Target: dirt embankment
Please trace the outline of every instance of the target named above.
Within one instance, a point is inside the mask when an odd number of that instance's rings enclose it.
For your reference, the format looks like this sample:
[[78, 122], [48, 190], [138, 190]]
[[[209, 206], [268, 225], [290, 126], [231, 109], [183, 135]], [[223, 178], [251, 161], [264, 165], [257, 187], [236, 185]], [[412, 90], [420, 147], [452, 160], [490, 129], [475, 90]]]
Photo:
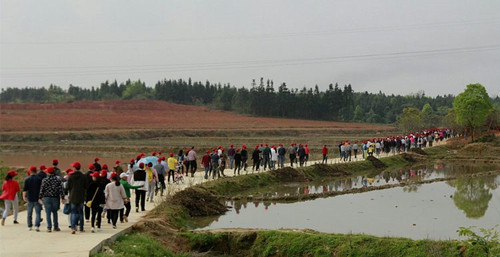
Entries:
[[387, 165], [385, 164], [381, 161], [375, 157], [373, 156], [369, 156], [365, 159], [369, 161], [370, 161], [375, 168], [387, 168]]
[[271, 175], [275, 177], [278, 181], [283, 182], [301, 182], [310, 181], [311, 179], [307, 177], [304, 173], [297, 170], [289, 167], [278, 169], [269, 171]]
[[197, 189], [191, 187], [181, 191], [175, 194], [171, 201], [171, 204], [183, 206], [188, 212], [191, 217], [208, 216], [224, 214], [227, 210], [227, 207], [220, 202], [218, 198], [211, 194], [205, 191]]

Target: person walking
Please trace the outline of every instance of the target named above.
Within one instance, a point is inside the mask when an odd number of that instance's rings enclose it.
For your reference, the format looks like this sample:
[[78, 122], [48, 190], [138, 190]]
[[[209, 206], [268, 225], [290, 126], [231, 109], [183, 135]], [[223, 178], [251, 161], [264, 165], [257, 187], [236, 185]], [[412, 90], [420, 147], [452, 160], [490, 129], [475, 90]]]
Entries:
[[230, 145], [230, 148], [228, 150], [228, 154], [227, 154], [229, 158], [229, 169], [233, 169], [234, 158], [235, 152], [234, 145]]
[[299, 162], [301, 168], [304, 165], [305, 161], [306, 153], [304, 148], [302, 144], [299, 144], [299, 148], [297, 152], [299, 157]]
[[257, 145], [254, 150], [252, 154], [252, 158], [253, 162], [252, 172], [257, 171], [258, 173], [260, 166], [260, 153], [259, 146]]
[[196, 153], [194, 149], [194, 146], [192, 146], [191, 150], [189, 151], [188, 158], [189, 162], [190, 160], [191, 177], [194, 177], [194, 173], [196, 172], [197, 168], [197, 162], [196, 164], [197, 157]]
[[214, 150], [211, 156], [211, 169], [210, 173], [212, 177], [212, 179], [215, 179], [218, 168], [219, 162], [219, 158], [220, 160], [219, 154], [217, 150]]
[[267, 145], [269, 144], [265, 144], [265, 148], [263, 150], [263, 168], [264, 172], [267, 168], [270, 168], [271, 150], [271, 148]]
[[80, 232], [84, 232], [84, 226], [83, 207], [86, 196], [86, 194], [89, 183], [87, 179], [84, 174], [80, 170], [82, 165], [78, 162], [76, 162], [72, 165], [75, 170], [68, 178], [67, 191], [69, 194], [69, 200], [71, 207], [71, 220], [72, 234], [76, 234], [77, 224], [79, 224]]
[[54, 170], [55, 175], [60, 177], [61, 178], [62, 178], [62, 174], [60, 169], [58, 167], [59, 161], [56, 159], [55, 158], [52, 162]]
[[155, 195], [157, 195], [158, 191], [159, 189], [160, 191], [160, 196], [163, 196], [164, 192], [165, 188], [166, 190], [165, 180], [166, 170], [162, 163], [161, 164], [162, 158], [158, 158], [158, 163], [152, 167], [156, 170], [158, 177], [158, 181], [159, 185], [157, 186], [155, 191]]
[[278, 153], [278, 157], [279, 165], [278, 165], [280, 168], [284, 168], [285, 160], [286, 149], [285, 148], [282, 143], [279, 144]]
[[208, 149], [205, 154], [202, 158], [201, 163], [204, 168], [205, 172], [204, 179], [208, 179], [208, 174], [210, 170], [210, 163], [211, 161], [210, 152]]
[[[153, 199], [156, 188], [156, 185], [158, 181], [158, 176], [157, 172], [153, 167], [152, 162], [149, 162], [145, 171], [146, 171], [146, 176], [147, 190], [148, 188], [146, 200], [147, 201], [153, 202]], [[175, 160], [175, 158], [173, 158], [173, 154], [171, 154], [173, 159]]]
[[327, 164], [328, 154], [328, 150], [327, 145], [324, 145], [322, 149], [322, 155], [323, 157], [322, 164]]
[[242, 145], [241, 156], [241, 166], [246, 173], [248, 164], [247, 165], [248, 158], [248, 154], [247, 147], [246, 145]]
[[102, 169], [101, 165], [99, 164], [100, 158], [96, 157], [95, 159], [94, 157], [94, 164], [93, 164], [95, 168], [95, 172], [96, 171], [100, 172]]
[[33, 226], [33, 210], [35, 210], [35, 231], [39, 232], [40, 231], [39, 227], [41, 222], [41, 212], [42, 206], [39, 202], [39, 196], [41, 188], [42, 180], [38, 175], [37, 177], [37, 172], [36, 168], [29, 170], [30, 176], [25, 180], [23, 190], [23, 198], [27, 205], [27, 224], [30, 231], [32, 230]]
[[44, 179], [42, 181], [39, 195], [39, 199], [43, 201], [46, 213], [47, 225], [47, 232], [52, 232], [52, 224], [55, 231], [60, 231], [58, 220], [58, 211], [60, 207], [60, 200], [64, 205], [65, 201], [64, 196], [64, 191], [62, 181], [59, 176], [55, 176], [55, 172], [53, 167], [49, 167], [45, 170], [48, 176]]
[[359, 146], [358, 145], [358, 141], [355, 140], [353, 145], [352, 148], [352, 149], [354, 153], [355, 159], [357, 159], [358, 150]]
[[305, 153], [305, 160], [304, 165], [307, 166], [307, 162], [309, 159], [310, 154], [310, 150], [308, 146], [308, 145], [307, 143], [304, 147]]
[[294, 144], [292, 143], [288, 151], [290, 160], [290, 164], [292, 168], [296, 158], [296, 153], [297, 153], [295, 149]]
[[172, 182], [175, 183], [175, 170], [178, 163], [177, 159], [173, 157], [174, 155], [175, 154], [171, 153], [170, 152], [169, 157], [167, 160], [168, 168], [168, 183], [170, 183], [170, 177], [172, 177]]
[[271, 163], [270, 167], [273, 169], [277, 168], [276, 167], [276, 165], [278, 161], [278, 154], [276, 148], [276, 147], [274, 144], [271, 148], [271, 153], [270, 151], [271, 159]]
[[93, 181], [89, 185], [87, 192], [87, 206], [90, 200], [91, 216], [91, 232], [94, 233], [95, 231], [95, 226], [97, 226], [97, 229], [100, 230], [102, 221], [101, 216], [103, 212], [103, 208], [105, 203], [104, 191], [106, 184], [105, 185], [106, 180], [101, 180], [99, 172], [94, 172], [91, 176]]
[[242, 158], [241, 156], [240, 149], [236, 149], [235, 151], [234, 160], [234, 168], [233, 173], [235, 176], [237, 172], [239, 176], [240, 174], [241, 166], [241, 162]]
[[113, 172], [118, 173], [116, 174], [120, 174], [124, 172], [123, 167], [122, 169], [120, 160], [116, 160], [115, 162], [115, 166], [113, 168]]
[[114, 230], [117, 228], [116, 224], [118, 219], [119, 213], [124, 207], [124, 202], [128, 200], [124, 188], [120, 182], [117, 173], [112, 173], [110, 177], [111, 179], [111, 183], [107, 184], [105, 188], [106, 209], [110, 210], [111, 215], [111, 219]]
[[130, 200], [131, 195], [130, 190], [133, 189], [138, 189], [142, 187], [143, 186], [133, 186], [129, 183], [128, 182], [127, 174], [126, 173], [122, 173], [121, 175], [120, 173], [120, 182], [124, 188], [127, 199], [124, 204], [125, 210], [123, 209], [120, 210], [120, 221], [123, 222], [123, 221], [128, 222], [128, 217], [130, 213], [131, 209], [131, 205]]
[[19, 210], [18, 195], [17, 193], [20, 192], [20, 188], [19, 184], [16, 180], [12, 179], [19, 174], [13, 170], [9, 170], [2, 185], [2, 194], [0, 195], [0, 199], [3, 199], [5, 208], [3, 212], [1, 224], [3, 226], [5, 225], [5, 221], [7, 217], [11, 207], [11, 205], [13, 209], [14, 219], [13, 224], [19, 224], [17, 220]]
[[137, 187], [137, 186], [141, 186], [135, 190], [136, 198], [135, 197], [136, 212], [139, 212], [139, 203], [140, 201], [140, 206], [142, 211], [145, 211], [145, 201], [147, 188], [146, 187], [146, 172], [144, 169], [144, 163], [140, 162], [138, 167], [140, 168], [134, 172], [133, 177], [133, 185]]

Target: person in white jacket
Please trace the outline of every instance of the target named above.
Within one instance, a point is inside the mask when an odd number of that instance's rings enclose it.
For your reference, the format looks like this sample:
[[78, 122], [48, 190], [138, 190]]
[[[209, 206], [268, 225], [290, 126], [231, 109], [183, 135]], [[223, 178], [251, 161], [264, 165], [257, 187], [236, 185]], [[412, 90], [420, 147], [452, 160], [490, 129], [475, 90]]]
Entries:
[[278, 160], [278, 154], [276, 148], [277, 147], [273, 145], [271, 148], [271, 168], [273, 168], [274, 169], [276, 164]]

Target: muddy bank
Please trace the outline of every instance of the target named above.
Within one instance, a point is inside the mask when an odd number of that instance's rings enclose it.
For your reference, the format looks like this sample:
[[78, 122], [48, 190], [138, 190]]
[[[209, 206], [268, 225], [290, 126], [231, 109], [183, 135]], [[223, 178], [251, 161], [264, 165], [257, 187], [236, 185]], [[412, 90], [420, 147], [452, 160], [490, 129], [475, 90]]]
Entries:
[[388, 166], [384, 163], [375, 157], [373, 156], [369, 156], [365, 159], [369, 161], [370, 161], [372, 165], [376, 168], [387, 168]]
[[175, 194], [171, 201], [171, 205], [179, 205], [184, 207], [188, 212], [191, 217], [206, 216], [217, 215], [224, 214], [227, 210], [226, 206], [221, 203], [218, 198], [208, 192], [191, 187], [181, 191]]

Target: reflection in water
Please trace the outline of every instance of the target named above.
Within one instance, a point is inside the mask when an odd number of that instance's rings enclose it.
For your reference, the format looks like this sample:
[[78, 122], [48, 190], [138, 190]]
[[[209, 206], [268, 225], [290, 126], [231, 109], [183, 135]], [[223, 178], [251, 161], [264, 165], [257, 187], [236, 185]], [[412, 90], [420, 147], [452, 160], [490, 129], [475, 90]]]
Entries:
[[453, 196], [453, 199], [456, 206], [465, 213], [467, 218], [478, 218], [483, 217], [488, 207], [489, 202], [492, 198], [492, 194], [490, 193], [490, 189], [494, 190], [497, 186], [494, 177], [483, 177], [485, 178], [469, 179], [457, 179], [454, 184], [456, 191]]
[[[275, 229], [283, 228], [310, 229], [330, 233], [363, 233], [384, 236], [399, 236], [417, 239], [443, 239], [458, 238], [457, 229], [461, 226], [472, 226], [488, 228], [500, 223], [500, 188], [500, 176], [488, 176], [425, 184], [421, 185], [418, 189], [410, 187], [400, 187], [354, 194], [349, 194], [326, 198], [320, 198], [304, 202], [284, 203], [251, 201], [247, 202], [243, 200], [230, 201], [225, 204], [233, 207], [233, 211], [228, 211], [225, 215], [208, 217], [197, 220], [199, 227], [205, 229], [232, 228], [252, 228]], [[406, 179], [425, 179], [438, 173], [445, 176], [457, 172], [464, 172], [464, 170], [446, 168], [439, 172], [433, 169], [422, 169], [400, 171], [400, 170], [371, 175], [340, 179], [332, 182], [306, 186], [296, 184], [292, 193], [301, 194], [327, 191], [353, 187], [362, 187]]]
[[[336, 191], [343, 191], [358, 188], [365, 188], [373, 186], [381, 186], [385, 185], [398, 184], [402, 182], [416, 182], [456, 175], [458, 173], [478, 172], [490, 169], [492, 167], [486, 166], [480, 168], [472, 166], [456, 166], [439, 164], [435, 164], [430, 166], [414, 167], [408, 169], [386, 170], [376, 173], [372, 173], [363, 175], [331, 179], [327, 181], [307, 183], [290, 183], [281, 185], [276, 187], [247, 192], [246, 195], [257, 196], [268, 198], [277, 197], [315, 194]], [[419, 184], [409, 184], [403, 188], [403, 191], [409, 193], [416, 192], [421, 185]]]

